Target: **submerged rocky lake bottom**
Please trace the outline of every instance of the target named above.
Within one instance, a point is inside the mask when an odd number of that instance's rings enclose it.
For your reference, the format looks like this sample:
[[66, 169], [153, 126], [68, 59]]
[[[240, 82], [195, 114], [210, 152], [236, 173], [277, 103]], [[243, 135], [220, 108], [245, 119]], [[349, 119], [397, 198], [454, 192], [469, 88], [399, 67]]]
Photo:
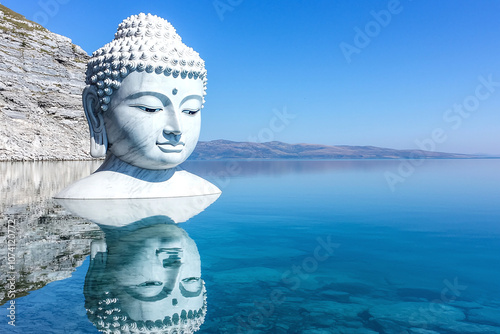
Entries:
[[500, 333], [500, 159], [483, 160], [427, 160], [402, 174], [401, 161], [386, 160], [286, 161], [188, 161], [182, 167], [218, 185], [222, 196], [193, 210], [193, 202], [180, 201], [175, 204], [148, 202], [147, 211], [142, 202], [103, 205], [88, 202], [80, 205], [84, 214], [79, 216], [65, 204], [52, 199], [53, 195], [70, 183], [91, 173], [99, 162], [0, 163], [0, 240], [4, 246], [0, 255], [0, 333], [191, 333], [342, 333], [419, 334]]

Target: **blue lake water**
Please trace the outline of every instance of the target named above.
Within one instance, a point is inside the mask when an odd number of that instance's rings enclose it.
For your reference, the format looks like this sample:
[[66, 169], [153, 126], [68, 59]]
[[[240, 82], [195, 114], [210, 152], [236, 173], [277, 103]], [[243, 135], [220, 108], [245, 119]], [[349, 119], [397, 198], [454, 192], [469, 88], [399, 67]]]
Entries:
[[[224, 192], [215, 202], [186, 222], [176, 225], [156, 213], [141, 221], [140, 227], [123, 226], [114, 228], [98, 225], [78, 216], [50, 198], [61, 188], [93, 170], [98, 164], [89, 162], [0, 164], [1, 177], [0, 212], [4, 249], [0, 260], [2, 275], [0, 333], [99, 333], [98, 329], [112, 328], [118, 332], [139, 332], [170, 333], [182, 323], [201, 333], [377, 333], [385, 334], [500, 333], [500, 160], [486, 160], [428, 160], [410, 170], [401, 168], [401, 162], [388, 160], [338, 161], [238, 161], [186, 162], [184, 168], [215, 183]], [[137, 273], [154, 276], [147, 255], [150, 250], [158, 257], [164, 254], [162, 275], [169, 296], [159, 300], [153, 283], [125, 293], [117, 286], [132, 286]], [[388, 172], [404, 176], [396, 184], [387, 181]], [[16, 240], [15, 249], [7, 250], [9, 235]], [[101, 220], [109, 223], [115, 215]], [[90, 215], [97, 211], [89, 204]]]

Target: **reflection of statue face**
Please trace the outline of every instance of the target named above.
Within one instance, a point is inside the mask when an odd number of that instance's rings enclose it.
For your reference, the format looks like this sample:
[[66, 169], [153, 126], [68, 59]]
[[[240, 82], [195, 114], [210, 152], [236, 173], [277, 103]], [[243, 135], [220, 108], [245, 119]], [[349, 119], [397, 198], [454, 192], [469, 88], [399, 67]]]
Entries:
[[165, 169], [174, 167], [185, 161], [193, 151], [197, 143], [200, 131], [201, 117], [200, 112], [203, 99], [203, 82], [200, 80], [175, 78], [161, 74], [142, 72], [131, 72], [122, 82], [120, 87], [112, 96], [109, 110], [103, 113], [104, 120], [109, 143], [108, 149], [118, 158], [135, 166], [148, 169]]
[[[129, 233], [121, 234], [106, 234], [107, 251], [91, 260], [85, 284], [84, 291], [89, 318], [100, 329], [104, 326], [132, 327], [141, 328], [149, 323], [154, 325], [157, 329], [188, 328], [198, 329], [203, 322], [206, 310], [206, 295], [203, 281], [201, 277], [201, 265], [199, 253], [195, 243], [181, 228], [172, 224], [158, 224], [144, 227]], [[114, 317], [121, 320], [115, 323]]]
[[150, 235], [141, 240], [129, 243], [125, 242], [115, 249], [118, 253], [108, 257], [110, 270], [113, 272], [110, 274], [116, 278], [116, 284], [134, 298], [141, 300], [148, 301], [162, 299], [170, 295], [175, 286], [179, 273], [180, 268], [183, 264], [183, 249], [179, 233], [173, 233], [165, 235]]

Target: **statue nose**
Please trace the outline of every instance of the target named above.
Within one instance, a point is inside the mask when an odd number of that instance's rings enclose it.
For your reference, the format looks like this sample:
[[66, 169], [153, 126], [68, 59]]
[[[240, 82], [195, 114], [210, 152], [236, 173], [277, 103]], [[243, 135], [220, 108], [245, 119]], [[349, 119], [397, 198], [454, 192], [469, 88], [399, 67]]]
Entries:
[[177, 114], [176, 113], [171, 116], [168, 118], [166, 123], [162, 131], [166, 134], [180, 135], [182, 134], [182, 130], [180, 121]]

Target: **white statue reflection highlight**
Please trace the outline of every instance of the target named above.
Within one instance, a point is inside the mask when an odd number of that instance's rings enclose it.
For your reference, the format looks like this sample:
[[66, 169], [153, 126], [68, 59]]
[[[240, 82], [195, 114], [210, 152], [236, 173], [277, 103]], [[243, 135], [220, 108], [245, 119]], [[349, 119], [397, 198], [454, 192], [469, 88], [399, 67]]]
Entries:
[[93, 240], [91, 247], [91, 259], [84, 286], [85, 304], [89, 318], [99, 331], [107, 333], [195, 333], [204, 321], [207, 309], [205, 284], [201, 277], [201, 263], [199, 251], [193, 239], [175, 223], [184, 222], [202, 211], [214, 202], [219, 195], [189, 197], [133, 200], [57, 200], [65, 209], [77, 215], [97, 223], [105, 234], [105, 240]]

